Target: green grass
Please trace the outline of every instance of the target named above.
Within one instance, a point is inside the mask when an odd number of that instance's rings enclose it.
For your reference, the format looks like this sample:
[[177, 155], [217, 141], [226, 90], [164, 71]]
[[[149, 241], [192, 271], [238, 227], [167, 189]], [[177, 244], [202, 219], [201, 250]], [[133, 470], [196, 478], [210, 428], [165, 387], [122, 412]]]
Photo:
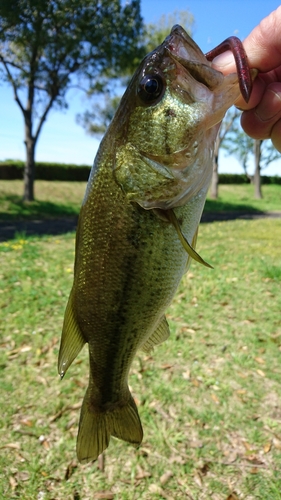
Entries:
[[[86, 187], [86, 183], [82, 182], [69, 182], [57, 181], [51, 182], [38, 180], [35, 184], [35, 201], [30, 203], [23, 203], [22, 198], [23, 185], [22, 181], [2, 181], [0, 183], [0, 220], [13, 220], [33, 218], [46, 218], [62, 216], [74, 216], [78, 215]], [[214, 201], [208, 197], [205, 208], [205, 212], [246, 211], [246, 212], [265, 211], [281, 211], [281, 185], [267, 185], [263, 186], [264, 199], [260, 200], [255, 200], [253, 195], [254, 189], [251, 185], [246, 184], [244, 185], [221, 185], [219, 189], [219, 199]]]
[[281, 211], [281, 185], [265, 185], [262, 187], [263, 199], [259, 200], [254, 198], [254, 186], [249, 184], [232, 185], [226, 184], [219, 185], [219, 196], [218, 200], [211, 200], [209, 196], [208, 196], [204, 211], [206, 212], [229, 211], [242, 211], [246, 212], [265, 211]]
[[61, 237], [28, 238], [22, 237], [0, 244], [0, 387], [0, 499], [87, 500], [100, 498], [117, 500], [160, 499], [224, 500], [233, 498], [252, 500], [281, 500], [281, 294], [281, 220], [256, 220], [223, 222], [201, 225], [197, 247], [199, 253], [214, 266], [214, 271], [193, 263], [191, 271], [184, 277], [167, 316], [172, 329], [171, 337], [149, 356], [138, 354], [131, 370], [130, 385], [138, 405], [144, 429], [144, 442], [138, 450], [114, 438], [105, 454], [104, 471], [99, 463], [78, 465], [75, 454], [75, 443], [81, 402], [87, 385], [88, 373], [88, 360], [86, 347], [72, 365], [63, 381], [59, 380], [56, 369], [59, 342], [64, 310], [71, 285], [74, 253], [74, 234]]
[[58, 181], [51, 182], [39, 180], [35, 182], [35, 201], [29, 203], [23, 202], [22, 198], [23, 192], [23, 182], [18, 180], [12, 181], [6, 181], [0, 180], [0, 220], [13, 220], [39, 218], [41, 219], [53, 217], [68, 216], [78, 216], [87, 183], [81, 182], [70, 182]]

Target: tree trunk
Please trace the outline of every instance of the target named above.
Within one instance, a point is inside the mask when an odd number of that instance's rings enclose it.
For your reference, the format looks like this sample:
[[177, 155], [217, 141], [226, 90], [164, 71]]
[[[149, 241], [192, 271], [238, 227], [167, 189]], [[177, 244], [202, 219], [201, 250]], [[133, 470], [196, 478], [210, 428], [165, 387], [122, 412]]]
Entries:
[[217, 157], [215, 157], [213, 163], [213, 172], [211, 184], [210, 189], [210, 198], [214, 199], [218, 199], [218, 189], [219, 181], [218, 168], [218, 164]]
[[34, 201], [34, 190], [35, 168], [35, 140], [32, 135], [30, 127], [26, 123], [25, 130], [25, 137], [26, 157], [26, 161], [24, 171], [24, 189], [23, 200], [29, 202]]
[[254, 181], [255, 198], [260, 200], [263, 196], [262, 197], [261, 180], [260, 166], [261, 152], [261, 145], [262, 141], [260, 140], [255, 140], [254, 143], [254, 160], [255, 164]]
[[219, 166], [218, 161], [219, 149], [220, 143], [220, 139], [219, 134], [216, 140], [214, 149], [213, 168], [213, 172], [211, 184], [210, 189], [210, 197], [213, 199], [218, 199], [219, 180], [218, 167]]

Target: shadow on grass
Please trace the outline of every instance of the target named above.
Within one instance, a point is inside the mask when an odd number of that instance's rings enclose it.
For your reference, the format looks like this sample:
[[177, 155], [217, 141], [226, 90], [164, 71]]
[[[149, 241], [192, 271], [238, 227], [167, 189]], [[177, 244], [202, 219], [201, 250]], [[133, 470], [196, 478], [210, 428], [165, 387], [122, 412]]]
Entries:
[[261, 217], [266, 216], [266, 212], [258, 209], [247, 203], [231, 203], [220, 200], [212, 200], [208, 199], [206, 201], [202, 217], [200, 222], [208, 222], [229, 220], [242, 219], [249, 219]]
[[19, 237], [23, 238], [31, 236], [45, 236], [47, 235], [54, 236], [76, 231], [78, 216], [74, 217], [61, 217], [45, 219], [27, 220], [12, 220], [0, 221], [0, 242], [2, 242]]
[[[4, 208], [6, 204], [6, 210], [0, 209], [0, 221], [16, 221], [32, 219], [48, 219], [56, 217], [73, 217], [79, 215], [80, 206], [74, 206], [70, 204], [65, 204], [57, 202], [43, 201], [24, 202], [20, 196], [16, 195], [6, 195], [2, 199], [0, 196], [0, 208], [2, 203], [3, 203]], [[246, 213], [264, 213], [248, 203], [231, 203], [219, 200], [213, 200], [207, 199], [204, 208], [204, 214], [213, 213], [211, 214], [221, 213], [225, 214], [230, 213], [237, 213], [241, 212]]]
[[255, 213], [263, 213], [262, 211], [257, 209], [249, 203], [242, 202], [232, 203], [221, 200], [220, 199], [216, 200], [207, 199], [205, 205], [204, 209], [204, 213], [213, 212], [211, 213], [221, 212], [225, 213], [234, 212]]
[[[20, 196], [16, 195], [5, 195], [0, 201], [0, 207], [4, 205], [4, 209], [0, 210], [0, 242], [15, 238], [18, 235], [30, 236], [57, 235], [75, 231], [76, 229], [80, 207], [66, 204], [47, 201], [42, 201], [24, 202]], [[5, 205], [7, 208], [5, 212]]]
[[54, 217], [78, 216], [80, 207], [62, 203], [46, 201], [40, 201], [36, 200], [32, 202], [24, 202], [19, 195], [6, 195], [0, 199], [0, 204], [7, 208], [0, 210], [0, 221], [15, 221], [40, 218], [38, 219], [48, 219]]
[[[8, 213], [0, 209], [0, 242], [15, 238], [19, 235], [31, 236], [56, 235], [76, 231], [79, 209], [70, 205], [57, 203], [46, 201], [35, 201], [30, 203], [26, 203], [18, 196], [15, 195], [5, 196], [6, 203], [8, 200], [10, 204]], [[266, 217], [267, 213], [254, 208], [252, 205], [244, 203], [239, 204], [225, 202], [218, 200], [207, 200], [202, 217], [201, 222], [206, 222], [223, 221], [239, 219], [250, 219]]]

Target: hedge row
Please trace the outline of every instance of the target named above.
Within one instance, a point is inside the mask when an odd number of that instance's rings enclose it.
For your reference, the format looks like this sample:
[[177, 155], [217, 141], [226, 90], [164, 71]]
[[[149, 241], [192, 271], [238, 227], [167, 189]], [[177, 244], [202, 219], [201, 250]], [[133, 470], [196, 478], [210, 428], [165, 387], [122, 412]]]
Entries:
[[[241, 184], [250, 183], [251, 179], [247, 176], [244, 174], [230, 174], [223, 173], [219, 174], [219, 183], [222, 184]], [[277, 184], [281, 185], [281, 177], [277, 176], [270, 176], [262, 175], [261, 180], [262, 178], [262, 184]]]
[[[80, 165], [55, 163], [36, 162], [36, 179], [52, 181], [87, 181], [88, 179], [91, 167], [86, 165]], [[24, 162], [8, 160], [10, 161], [0, 162], [0, 180], [8, 180], [23, 179]], [[223, 173], [219, 175], [219, 184], [240, 184], [249, 183], [250, 179], [244, 174], [227, 174]], [[281, 177], [277, 176], [262, 176], [262, 184], [281, 184]]]
[[[52, 181], [87, 181], [88, 179], [91, 167], [86, 165], [80, 165], [55, 163], [36, 162], [36, 166], [35, 175], [36, 179]], [[0, 180], [8, 180], [23, 179], [24, 166], [24, 162], [18, 161], [8, 161], [0, 163]]]

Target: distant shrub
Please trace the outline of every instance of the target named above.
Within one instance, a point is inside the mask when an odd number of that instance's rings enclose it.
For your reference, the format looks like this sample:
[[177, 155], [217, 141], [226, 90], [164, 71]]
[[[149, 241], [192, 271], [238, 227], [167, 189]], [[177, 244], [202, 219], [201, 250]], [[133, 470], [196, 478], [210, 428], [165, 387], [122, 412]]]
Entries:
[[244, 174], [230, 174], [220, 173], [219, 176], [219, 184], [241, 184], [250, 183], [250, 179]]
[[[36, 166], [35, 175], [36, 179], [52, 181], [87, 181], [88, 179], [91, 167], [87, 165], [80, 165], [45, 162], [36, 162]], [[24, 163], [23, 161], [15, 160], [7, 160], [0, 163], [0, 180], [8, 180], [23, 179]], [[219, 184], [239, 184], [250, 183], [250, 179], [244, 174], [229, 174], [221, 173], [219, 176]], [[277, 176], [262, 176], [262, 184], [277, 184], [281, 185], [281, 177]]]
[[23, 171], [24, 163], [20, 161], [16, 161], [8, 160], [8, 161], [1, 163], [0, 164], [0, 179], [3, 180], [8, 180], [23, 179]]
[[[79, 165], [58, 163], [36, 162], [35, 177], [36, 179], [52, 181], [87, 181], [88, 179], [91, 167], [86, 165]], [[24, 163], [25, 162], [9, 160], [4, 162], [0, 162], [0, 180], [8, 180], [23, 179]]]
[[[219, 174], [219, 184], [243, 184], [248, 183], [248, 185], [251, 181], [251, 178], [244, 174], [226, 174], [223, 173]], [[267, 176], [263, 175], [261, 176], [262, 184], [277, 184], [281, 185], [281, 177], [277, 176]]]
[[279, 176], [262, 176], [262, 184], [276, 184], [281, 185], [281, 177]]

